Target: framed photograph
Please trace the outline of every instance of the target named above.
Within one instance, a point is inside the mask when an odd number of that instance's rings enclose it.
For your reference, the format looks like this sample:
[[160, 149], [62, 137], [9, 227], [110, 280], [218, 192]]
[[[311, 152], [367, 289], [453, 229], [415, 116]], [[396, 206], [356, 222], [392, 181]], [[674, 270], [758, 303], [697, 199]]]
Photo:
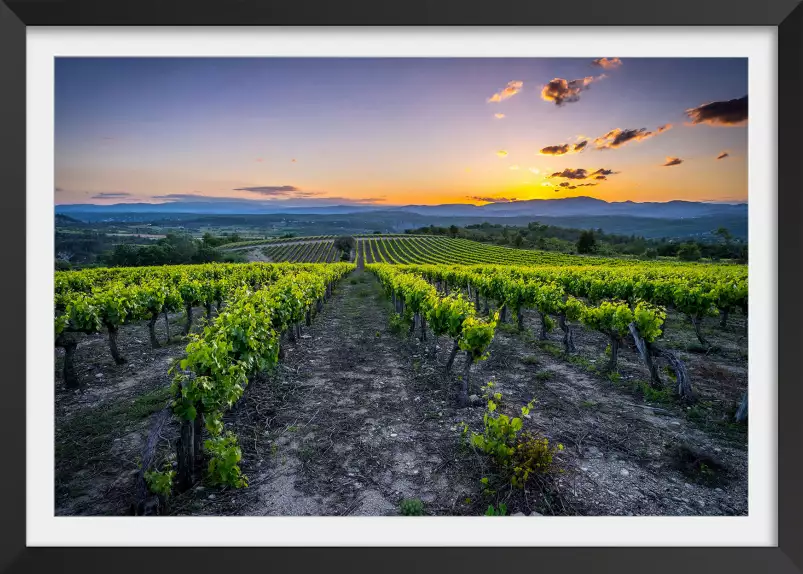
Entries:
[[791, 182], [800, 158], [802, 9], [793, 1], [757, 7], [721, 2], [676, 4], [669, 15], [624, 1], [545, 7], [415, 3], [386, 7], [355, 1], [342, 5], [148, 4], [10, 1], [0, 4], [3, 145], [8, 263], [24, 281], [4, 282], [9, 323], [6, 340], [7, 394], [0, 419], [6, 439], [5, 520], [10, 527], [0, 564], [10, 572], [109, 568], [100, 554], [125, 569], [229, 568], [233, 560], [308, 569], [365, 561], [367, 569], [542, 567], [628, 571], [658, 570], [800, 572], [800, 395], [797, 373], [801, 201]]

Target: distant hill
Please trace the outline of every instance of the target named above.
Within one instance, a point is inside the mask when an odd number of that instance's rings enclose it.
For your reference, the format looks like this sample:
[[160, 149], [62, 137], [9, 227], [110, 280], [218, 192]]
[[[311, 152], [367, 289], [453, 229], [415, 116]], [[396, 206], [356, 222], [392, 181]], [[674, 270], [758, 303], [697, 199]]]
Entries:
[[67, 214], [117, 214], [124, 213], [173, 214], [178, 213], [195, 214], [347, 214], [374, 212], [402, 212], [444, 217], [510, 217], [533, 216], [568, 217], [577, 216], [621, 216], [663, 218], [682, 218], [725, 215], [747, 215], [747, 203], [732, 204], [679, 201], [638, 203], [630, 201], [610, 202], [589, 197], [573, 197], [547, 200], [542, 199], [508, 202], [499, 202], [478, 206], [470, 204], [416, 205], [396, 206], [372, 205], [344, 205], [291, 207], [277, 206], [275, 202], [248, 200], [214, 201], [191, 201], [153, 204], [149, 203], [127, 203], [106, 205], [84, 204], [56, 205], [56, 213]]
[[63, 227], [67, 226], [76, 225], [81, 225], [85, 223], [80, 220], [61, 213], [56, 213], [55, 218], [55, 225]]

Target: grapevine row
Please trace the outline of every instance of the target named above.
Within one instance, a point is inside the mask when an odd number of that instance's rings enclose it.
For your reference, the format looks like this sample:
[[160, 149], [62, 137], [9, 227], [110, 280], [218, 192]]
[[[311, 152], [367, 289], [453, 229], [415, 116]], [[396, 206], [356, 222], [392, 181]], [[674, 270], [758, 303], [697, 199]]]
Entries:
[[470, 302], [458, 294], [440, 296], [435, 288], [420, 276], [401, 271], [398, 267], [386, 264], [369, 264], [365, 268], [375, 274], [394, 304], [397, 313], [409, 324], [411, 333], [420, 325], [422, 339], [426, 340], [426, 330], [428, 325], [436, 336], [445, 335], [451, 338], [454, 344], [446, 366], [447, 374], [451, 369], [457, 352], [462, 349], [466, 355], [466, 362], [458, 401], [462, 407], [468, 405], [470, 369], [473, 363], [487, 357], [487, 350], [493, 338], [498, 316], [493, 316], [488, 320], [478, 317]]
[[74, 354], [78, 344], [77, 333], [89, 334], [107, 331], [111, 355], [117, 364], [124, 364], [127, 360], [120, 354], [117, 343], [119, 328], [128, 322], [147, 320], [152, 348], [160, 347], [155, 332], [156, 321], [163, 314], [169, 340], [168, 313], [184, 310], [186, 315], [184, 334], [189, 334], [193, 321], [193, 308], [200, 306], [206, 309], [207, 320], [211, 320], [213, 304], [220, 313], [224, 300], [234, 290], [244, 285], [254, 288], [270, 284], [286, 274], [317, 269], [318, 265], [252, 263], [254, 264], [215, 264], [182, 266], [97, 269], [56, 274], [56, 292], [54, 309], [55, 345], [65, 349], [64, 374], [65, 385], [70, 388], [78, 386], [78, 381], [74, 368]]
[[[225, 431], [222, 419], [223, 413], [241, 398], [251, 376], [275, 366], [281, 355], [281, 337], [285, 333], [295, 340], [302, 321], [309, 325], [313, 313], [320, 310], [324, 300], [330, 293], [335, 283], [354, 268], [353, 264], [340, 263], [324, 266], [296, 267], [270, 284], [257, 287], [242, 285], [234, 290], [225, 308], [200, 334], [194, 335], [174, 377], [171, 390], [174, 397], [173, 411], [181, 421], [181, 433], [178, 445], [178, 487], [183, 490], [192, 483], [205, 449], [210, 458], [208, 472], [212, 481], [237, 487], [247, 485], [247, 479], [242, 474], [238, 464], [241, 456], [236, 436], [230, 431]], [[201, 447], [201, 435], [203, 426], [211, 436]]]
[[554, 316], [563, 332], [563, 342], [566, 352], [575, 351], [571, 324], [577, 323], [606, 335], [610, 343], [611, 356], [606, 370], [613, 373], [617, 368], [618, 354], [626, 336], [632, 336], [641, 357], [650, 372], [650, 382], [655, 387], [661, 387], [662, 383], [653, 358], [660, 357], [666, 360], [675, 371], [679, 394], [682, 400], [693, 400], [691, 387], [685, 367], [674, 354], [655, 345], [656, 340], [662, 335], [666, 314], [664, 307], [642, 299], [622, 300], [614, 299], [583, 302], [557, 282], [536, 277], [523, 279], [509, 269], [432, 266], [397, 266], [397, 273], [420, 277], [435, 284], [436, 291], [458, 293], [466, 292], [469, 300], [473, 299], [475, 312], [480, 313], [480, 295], [486, 298], [486, 313], [489, 298], [499, 303], [503, 320], [507, 309], [511, 309], [521, 331], [524, 327], [522, 309], [529, 308], [536, 310], [541, 320], [539, 339], [547, 340], [547, 333], [555, 327]]

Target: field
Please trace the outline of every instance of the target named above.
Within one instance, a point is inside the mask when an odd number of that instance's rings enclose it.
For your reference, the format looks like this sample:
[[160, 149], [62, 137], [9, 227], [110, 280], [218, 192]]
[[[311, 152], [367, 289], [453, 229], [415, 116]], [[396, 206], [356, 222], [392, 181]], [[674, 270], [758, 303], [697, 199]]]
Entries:
[[358, 236], [351, 262], [337, 263], [333, 236], [250, 242], [229, 247], [245, 251], [252, 263], [72, 271], [56, 273], [56, 515], [166, 514], [171, 515], [479, 515], [488, 512], [535, 515], [747, 515], [747, 437], [745, 417], [736, 415], [747, 388], [747, 269], [743, 266], [611, 259], [512, 249], [439, 236]]
[[[398, 234], [377, 236], [354, 236], [357, 245], [350, 258], [359, 264], [383, 263], [400, 264], [456, 264], [471, 265], [475, 264], [538, 265], [557, 263], [568, 265], [617, 265], [628, 264], [628, 259], [621, 259], [562, 254], [550, 252], [512, 248], [486, 244], [459, 238], [450, 238], [427, 235]], [[313, 263], [335, 262], [334, 236], [311, 236], [295, 238], [245, 241], [226, 245], [224, 250], [241, 252], [251, 261]]]

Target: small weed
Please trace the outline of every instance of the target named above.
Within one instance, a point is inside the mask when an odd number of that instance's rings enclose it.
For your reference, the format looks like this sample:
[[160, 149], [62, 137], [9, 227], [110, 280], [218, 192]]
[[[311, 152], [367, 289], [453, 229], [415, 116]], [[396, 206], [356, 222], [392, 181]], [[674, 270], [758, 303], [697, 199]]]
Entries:
[[166, 470], [163, 471], [155, 470], [148, 471], [144, 473], [144, 478], [150, 492], [158, 495], [166, 499], [169, 497], [172, 491], [172, 485], [176, 472], [168, 466]]
[[709, 401], [699, 401], [687, 409], [686, 413], [687, 417], [691, 420], [698, 423], [708, 423], [712, 413], [712, 403]]
[[298, 458], [304, 463], [311, 461], [314, 457], [316, 452], [312, 446], [304, 444], [298, 451]]
[[571, 363], [575, 365], [579, 366], [587, 370], [595, 370], [595, 369], [591, 362], [583, 357], [576, 355], [566, 355], [566, 359]]
[[355, 278], [353, 278], [348, 282], [352, 285], [356, 285], [358, 282], [359, 281]]
[[[545, 474], [553, 471], [553, 455], [562, 450], [564, 445], [550, 446], [548, 439], [526, 432], [522, 432], [523, 422], [521, 417], [511, 418], [497, 411], [502, 398], [501, 393], [490, 394], [493, 384], [489, 382], [484, 388], [486, 392], [484, 396], [487, 400], [487, 411], [483, 418], [484, 428], [482, 433], [469, 433], [467, 424], [462, 422], [462, 432], [472, 446], [489, 456], [504, 477], [508, 477], [514, 487], [523, 489], [532, 473]], [[533, 407], [535, 399], [520, 409], [522, 416], [527, 416]], [[487, 485], [487, 479], [483, 479], [483, 484]]]
[[585, 400], [580, 403], [580, 408], [592, 410], [595, 410], [599, 408], [599, 403], [598, 403], [594, 401], [587, 400]]
[[486, 516], [503, 516], [507, 515], [507, 507], [505, 503], [499, 503], [498, 507], [494, 507], [494, 505], [489, 506], [485, 513]]
[[698, 343], [691, 343], [685, 347], [685, 350], [691, 353], [700, 354], [705, 354], [710, 352], [711, 348], [702, 345]]
[[406, 322], [402, 316], [397, 313], [393, 313], [390, 318], [390, 330], [393, 334], [397, 335], [401, 335], [405, 333], [408, 328]]
[[504, 332], [508, 334], [515, 334], [520, 333], [516, 325], [511, 323], [501, 323], [497, 325], [497, 330]]
[[522, 361], [525, 365], [526, 364], [535, 366], [540, 364], [540, 362], [538, 358], [534, 355], [528, 355], [524, 357], [523, 356]]
[[418, 499], [404, 499], [400, 504], [400, 513], [404, 516], [422, 516], [424, 513], [424, 509], [423, 502]]
[[538, 372], [535, 376], [539, 381], [547, 381], [551, 379], [552, 375], [551, 371], [543, 370]]
[[537, 341], [536, 343], [539, 347], [547, 352], [554, 357], [562, 357], [564, 354], [563, 349], [558, 345], [553, 342], [549, 341]]
[[666, 387], [658, 389], [653, 387], [646, 381], [639, 380], [635, 382], [645, 401], [659, 403], [671, 403], [675, 401], [671, 387]]

